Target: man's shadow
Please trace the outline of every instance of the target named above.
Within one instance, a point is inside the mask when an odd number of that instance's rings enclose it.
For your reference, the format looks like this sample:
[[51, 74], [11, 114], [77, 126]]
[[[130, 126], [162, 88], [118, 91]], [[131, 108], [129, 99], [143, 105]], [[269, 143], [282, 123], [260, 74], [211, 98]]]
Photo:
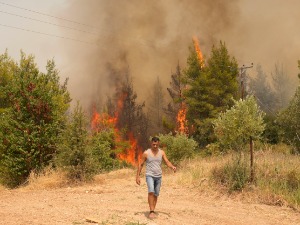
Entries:
[[[166, 215], [167, 217], [171, 217], [170, 213], [168, 213], [160, 211], [155, 211], [155, 215], [157, 216], [162, 215]], [[143, 215], [148, 218], [149, 218], [149, 216], [150, 212], [148, 211], [144, 211], [146, 212], [136, 212], [135, 215], [145, 214]]]

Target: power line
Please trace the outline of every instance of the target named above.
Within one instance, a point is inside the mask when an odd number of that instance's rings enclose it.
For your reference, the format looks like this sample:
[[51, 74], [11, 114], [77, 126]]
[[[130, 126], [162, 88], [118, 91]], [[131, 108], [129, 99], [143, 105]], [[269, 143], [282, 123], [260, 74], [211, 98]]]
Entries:
[[18, 17], [23, 18], [30, 20], [31, 20], [43, 23], [52, 25], [60, 27], [69, 29], [81, 32], [88, 33], [94, 35], [98, 35], [98, 34], [91, 32], [70, 27], [57, 24], [44, 21], [37, 19], [32, 18], [20, 15], [0, 10], [0, 13], [2, 13]]
[[44, 13], [29, 9], [21, 7], [6, 3], [2, 2], [0, 2], [0, 4], [16, 8], [24, 10], [38, 14], [50, 17], [57, 19], [63, 20], [69, 22], [85, 26], [90, 27], [95, 29], [99, 29], [90, 25], [79, 22], [72, 20], [67, 19], [60, 17], [55, 16], [48, 14]]
[[[62, 20], [81, 25], [85, 26], [99, 30], [98, 28], [79, 22], [59, 17], [44, 13], [29, 9], [17, 6], [2, 2], [0, 2], [0, 4], [20, 9], [46, 16]], [[97, 45], [96, 43], [93, 43], [76, 39], [50, 34], [37, 31], [30, 30], [18, 27], [11, 26], [4, 24], [0, 24], [0, 26], [2, 26], [11, 28], [25, 31], [44, 35], [56, 37], [70, 40], [84, 43], [88, 44]], [[66, 26], [56, 24], [28, 17], [8, 12], [2, 11], [0, 11], [0, 13], [3, 13], [23, 18], [48, 24], [65, 28], [75, 30], [81, 32], [88, 33], [94, 35], [100, 35], [95, 33]], [[137, 38], [130, 38], [133, 40], [138, 41], [139, 44], [142, 45], [153, 48], [153, 44], [149, 41], [143, 40], [141, 40]], [[161, 46], [159, 47], [163, 47], [165, 46]]]
[[[42, 15], [47, 16], [54, 18], [63, 20], [77, 24], [85, 26], [99, 30], [98, 28], [79, 22], [67, 19], [60, 17], [54, 16], [36, 11], [13, 5], [2, 2], [0, 2], [0, 4], [16, 8], [32, 12]], [[24, 18], [31, 20], [39, 21], [40, 22], [49, 24], [66, 28], [79, 31], [82, 32], [89, 33], [94, 35], [98, 35], [98, 34], [91, 32], [78, 29], [60, 25], [44, 21], [28, 17], [3, 11], [0, 11], [0, 13], [4, 13], [19, 17]], [[74, 41], [78, 41], [78, 40], [55, 35], [48, 34], [36, 31], [28, 30], [21, 28], [11, 26], [2, 24], [2, 26], [9, 27], [16, 29], [42, 34], [50, 36], [58, 37], [66, 39], [69, 39]], [[149, 41], [144, 40], [142, 41], [139, 39], [135, 38], [131, 38], [131, 39], [139, 42], [139, 44], [149, 47], [153, 48], [154, 47], [152, 43]], [[89, 43], [90, 42], [80, 41], [79, 42]]]
[[261, 104], [262, 105], [274, 116], [275, 116], [275, 114], [270, 108], [270, 107], [265, 104], [255, 95], [255, 97]]
[[0, 24], [0, 26], [7, 27], [19, 30], [21, 30], [34, 33], [40, 34], [44, 35], [49, 36], [60, 38], [74, 41], [83, 43], [91, 45], [98, 45], [95, 43], [90, 42], [79, 40], [80, 39], [75, 39], [67, 37], [55, 35], [41, 32], [22, 28], [13, 26], [2, 24]]

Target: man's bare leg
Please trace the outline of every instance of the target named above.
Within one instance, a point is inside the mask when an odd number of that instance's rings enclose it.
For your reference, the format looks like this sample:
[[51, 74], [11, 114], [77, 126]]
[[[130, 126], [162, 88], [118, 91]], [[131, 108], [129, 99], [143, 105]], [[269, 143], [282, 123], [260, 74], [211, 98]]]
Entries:
[[150, 210], [149, 217], [150, 218], [154, 218], [155, 216], [154, 211], [156, 204], [157, 200], [157, 196], [155, 196], [153, 192], [149, 192], [151, 193], [148, 193], [148, 201]]
[[155, 210], [158, 197], [159, 196], [154, 195], [154, 207], [153, 212]]

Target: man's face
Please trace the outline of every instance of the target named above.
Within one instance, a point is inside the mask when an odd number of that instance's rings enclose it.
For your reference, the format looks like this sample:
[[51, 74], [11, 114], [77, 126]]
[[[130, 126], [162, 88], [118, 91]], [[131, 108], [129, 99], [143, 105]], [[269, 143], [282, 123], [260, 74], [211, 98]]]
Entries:
[[157, 149], [159, 145], [159, 141], [152, 141], [152, 147], [153, 149]]

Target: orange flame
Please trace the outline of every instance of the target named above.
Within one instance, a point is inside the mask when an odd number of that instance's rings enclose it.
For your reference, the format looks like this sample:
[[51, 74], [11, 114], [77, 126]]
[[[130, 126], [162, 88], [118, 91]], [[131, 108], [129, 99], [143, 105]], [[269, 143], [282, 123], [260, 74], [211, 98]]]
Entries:
[[195, 37], [193, 37], [193, 41], [195, 50], [197, 54], [198, 59], [200, 67], [201, 68], [205, 67], [204, 66], [204, 60], [202, 52], [201, 53], [199, 42], [197, 38]]
[[123, 109], [124, 104], [124, 100], [125, 100], [127, 95], [126, 94], [122, 94], [118, 100], [117, 103], [117, 109], [114, 117], [112, 117], [106, 113], [103, 113], [99, 114], [94, 108], [94, 111], [91, 122], [91, 128], [95, 133], [100, 132], [110, 128], [113, 128], [116, 140], [117, 143], [124, 142], [128, 141], [130, 148], [126, 149], [121, 153], [117, 155], [118, 158], [127, 162], [135, 166], [137, 165], [139, 159], [141, 159], [142, 154], [142, 150], [140, 146], [138, 144], [132, 132], [130, 132], [125, 136], [128, 136], [129, 140], [123, 140], [121, 133], [117, 127], [118, 118]]
[[110, 128], [114, 128], [117, 120], [117, 118], [109, 116], [107, 113], [104, 113], [100, 114], [94, 109], [93, 115], [92, 116], [91, 125], [91, 129], [95, 132], [100, 132], [106, 129]]
[[178, 111], [177, 118], [177, 132], [181, 134], [187, 134], [189, 133], [188, 130], [186, 115], [187, 110], [185, 105], [184, 102], [181, 106], [180, 110]]
[[137, 165], [137, 159], [138, 161], [140, 160], [142, 155], [142, 150], [140, 146], [139, 148], [137, 141], [134, 136], [132, 132], [129, 133], [129, 139], [130, 147], [128, 150], [127, 148], [125, 152], [119, 154], [118, 157], [123, 160], [133, 165]]

